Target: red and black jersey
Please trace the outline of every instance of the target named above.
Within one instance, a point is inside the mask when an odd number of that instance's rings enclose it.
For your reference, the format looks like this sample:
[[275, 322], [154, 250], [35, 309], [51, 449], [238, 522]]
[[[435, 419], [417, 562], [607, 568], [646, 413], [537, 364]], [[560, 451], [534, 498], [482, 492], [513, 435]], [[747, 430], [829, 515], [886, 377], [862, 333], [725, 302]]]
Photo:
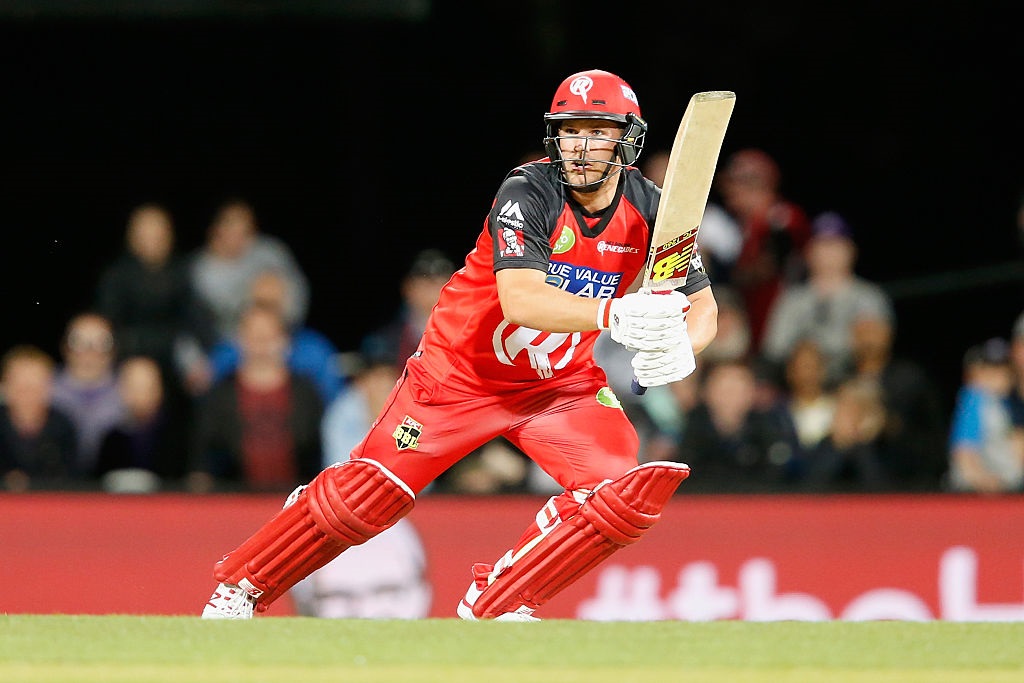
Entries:
[[[559, 182], [557, 168], [543, 160], [514, 168], [499, 188], [474, 249], [468, 254], [464, 267], [456, 272], [444, 288], [430, 318], [420, 347], [424, 364], [435, 377], [478, 388], [485, 384], [489, 391], [513, 390], [524, 383], [565, 376], [594, 364], [592, 350], [599, 332], [551, 333], [511, 324], [504, 317], [497, 294], [495, 272], [505, 268], [532, 268], [546, 272], [549, 285], [589, 298], [610, 298], [623, 296], [644, 267], [661, 190], [633, 167], [625, 169], [612, 204], [598, 215], [588, 215], [570, 196], [567, 188]], [[710, 285], [696, 248], [683, 292], [689, 295]]]

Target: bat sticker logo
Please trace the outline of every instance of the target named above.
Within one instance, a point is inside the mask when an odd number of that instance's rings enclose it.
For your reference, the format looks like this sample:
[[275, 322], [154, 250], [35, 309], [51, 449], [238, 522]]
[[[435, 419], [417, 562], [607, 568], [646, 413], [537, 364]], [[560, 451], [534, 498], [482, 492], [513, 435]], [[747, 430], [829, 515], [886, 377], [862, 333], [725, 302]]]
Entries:
[[658, 282], [673, 278], [686, 276], [695, 244], [698, 229], [694, 228], [657, 247], [652, 269], [652, 282]]
[[585, 104], [588, 100], [587, 95], [593, 86], [593, 80], [587, 76], [580, 76], [572, 81], [569, 88], [570, 93], [579, 96]]

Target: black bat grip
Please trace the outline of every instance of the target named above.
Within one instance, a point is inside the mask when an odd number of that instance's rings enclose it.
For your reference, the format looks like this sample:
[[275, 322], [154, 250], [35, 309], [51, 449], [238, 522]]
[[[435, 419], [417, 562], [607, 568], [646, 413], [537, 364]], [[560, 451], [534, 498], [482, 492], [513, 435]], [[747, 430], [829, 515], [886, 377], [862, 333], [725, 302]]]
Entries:
[[633, 378], [631, 387], [632, 391], [635, 395], [644, 395], [647, 389], [647, 388], [641, 385], [636, 378]]

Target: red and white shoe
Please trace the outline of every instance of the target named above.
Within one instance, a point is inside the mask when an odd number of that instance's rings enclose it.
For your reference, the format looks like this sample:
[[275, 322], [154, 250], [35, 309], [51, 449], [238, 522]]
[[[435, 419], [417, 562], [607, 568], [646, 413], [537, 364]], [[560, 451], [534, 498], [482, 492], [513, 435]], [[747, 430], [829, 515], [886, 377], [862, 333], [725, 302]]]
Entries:
[[263, 593], [243, 579], [241, 583], [250, 585], [244, 587], [236, 585], [221, 583], [214, 592], [204, 608], [201, 617], [205, 619], [253, 619], [257, 598]]
[[[475, 563], [472, 568], [473, 581], [457, 607], [457, 614], [461, 619], [474, 621], [480, 620], [473, 612], [473, 605], [490, 583], [494, 574], [494, 565], [485, 563]], [[534, 610], [521, 605], [517, 610], [496, 616], [493, 621], [508, 621], [531, 622], [541, 621], [539, 618], [532, 616]]]

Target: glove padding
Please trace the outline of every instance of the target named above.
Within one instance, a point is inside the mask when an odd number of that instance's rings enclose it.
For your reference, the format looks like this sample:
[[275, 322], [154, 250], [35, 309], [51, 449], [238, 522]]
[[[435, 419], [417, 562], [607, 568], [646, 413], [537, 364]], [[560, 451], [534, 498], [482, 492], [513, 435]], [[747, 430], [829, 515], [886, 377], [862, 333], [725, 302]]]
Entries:
[[641, 290], [610, 301], [599, 309], [599, 327], [608, 329], [613, 340], [621, 344], [631, 351], [663, 351], [675, 347], [686, 334], [685, 316], [691, 305], [684, 294], [674, 291], [654, 294], [649, 290]]
[[658, 351], [640, 351], [633, 356], [632, 363], [636, 383], [645, 388], [654, 386], [658, 386], [681, 380], [693, 373], [696, 368], [695, 358], [688, 336], [684, 331], [681, 341], [669, 349]]

